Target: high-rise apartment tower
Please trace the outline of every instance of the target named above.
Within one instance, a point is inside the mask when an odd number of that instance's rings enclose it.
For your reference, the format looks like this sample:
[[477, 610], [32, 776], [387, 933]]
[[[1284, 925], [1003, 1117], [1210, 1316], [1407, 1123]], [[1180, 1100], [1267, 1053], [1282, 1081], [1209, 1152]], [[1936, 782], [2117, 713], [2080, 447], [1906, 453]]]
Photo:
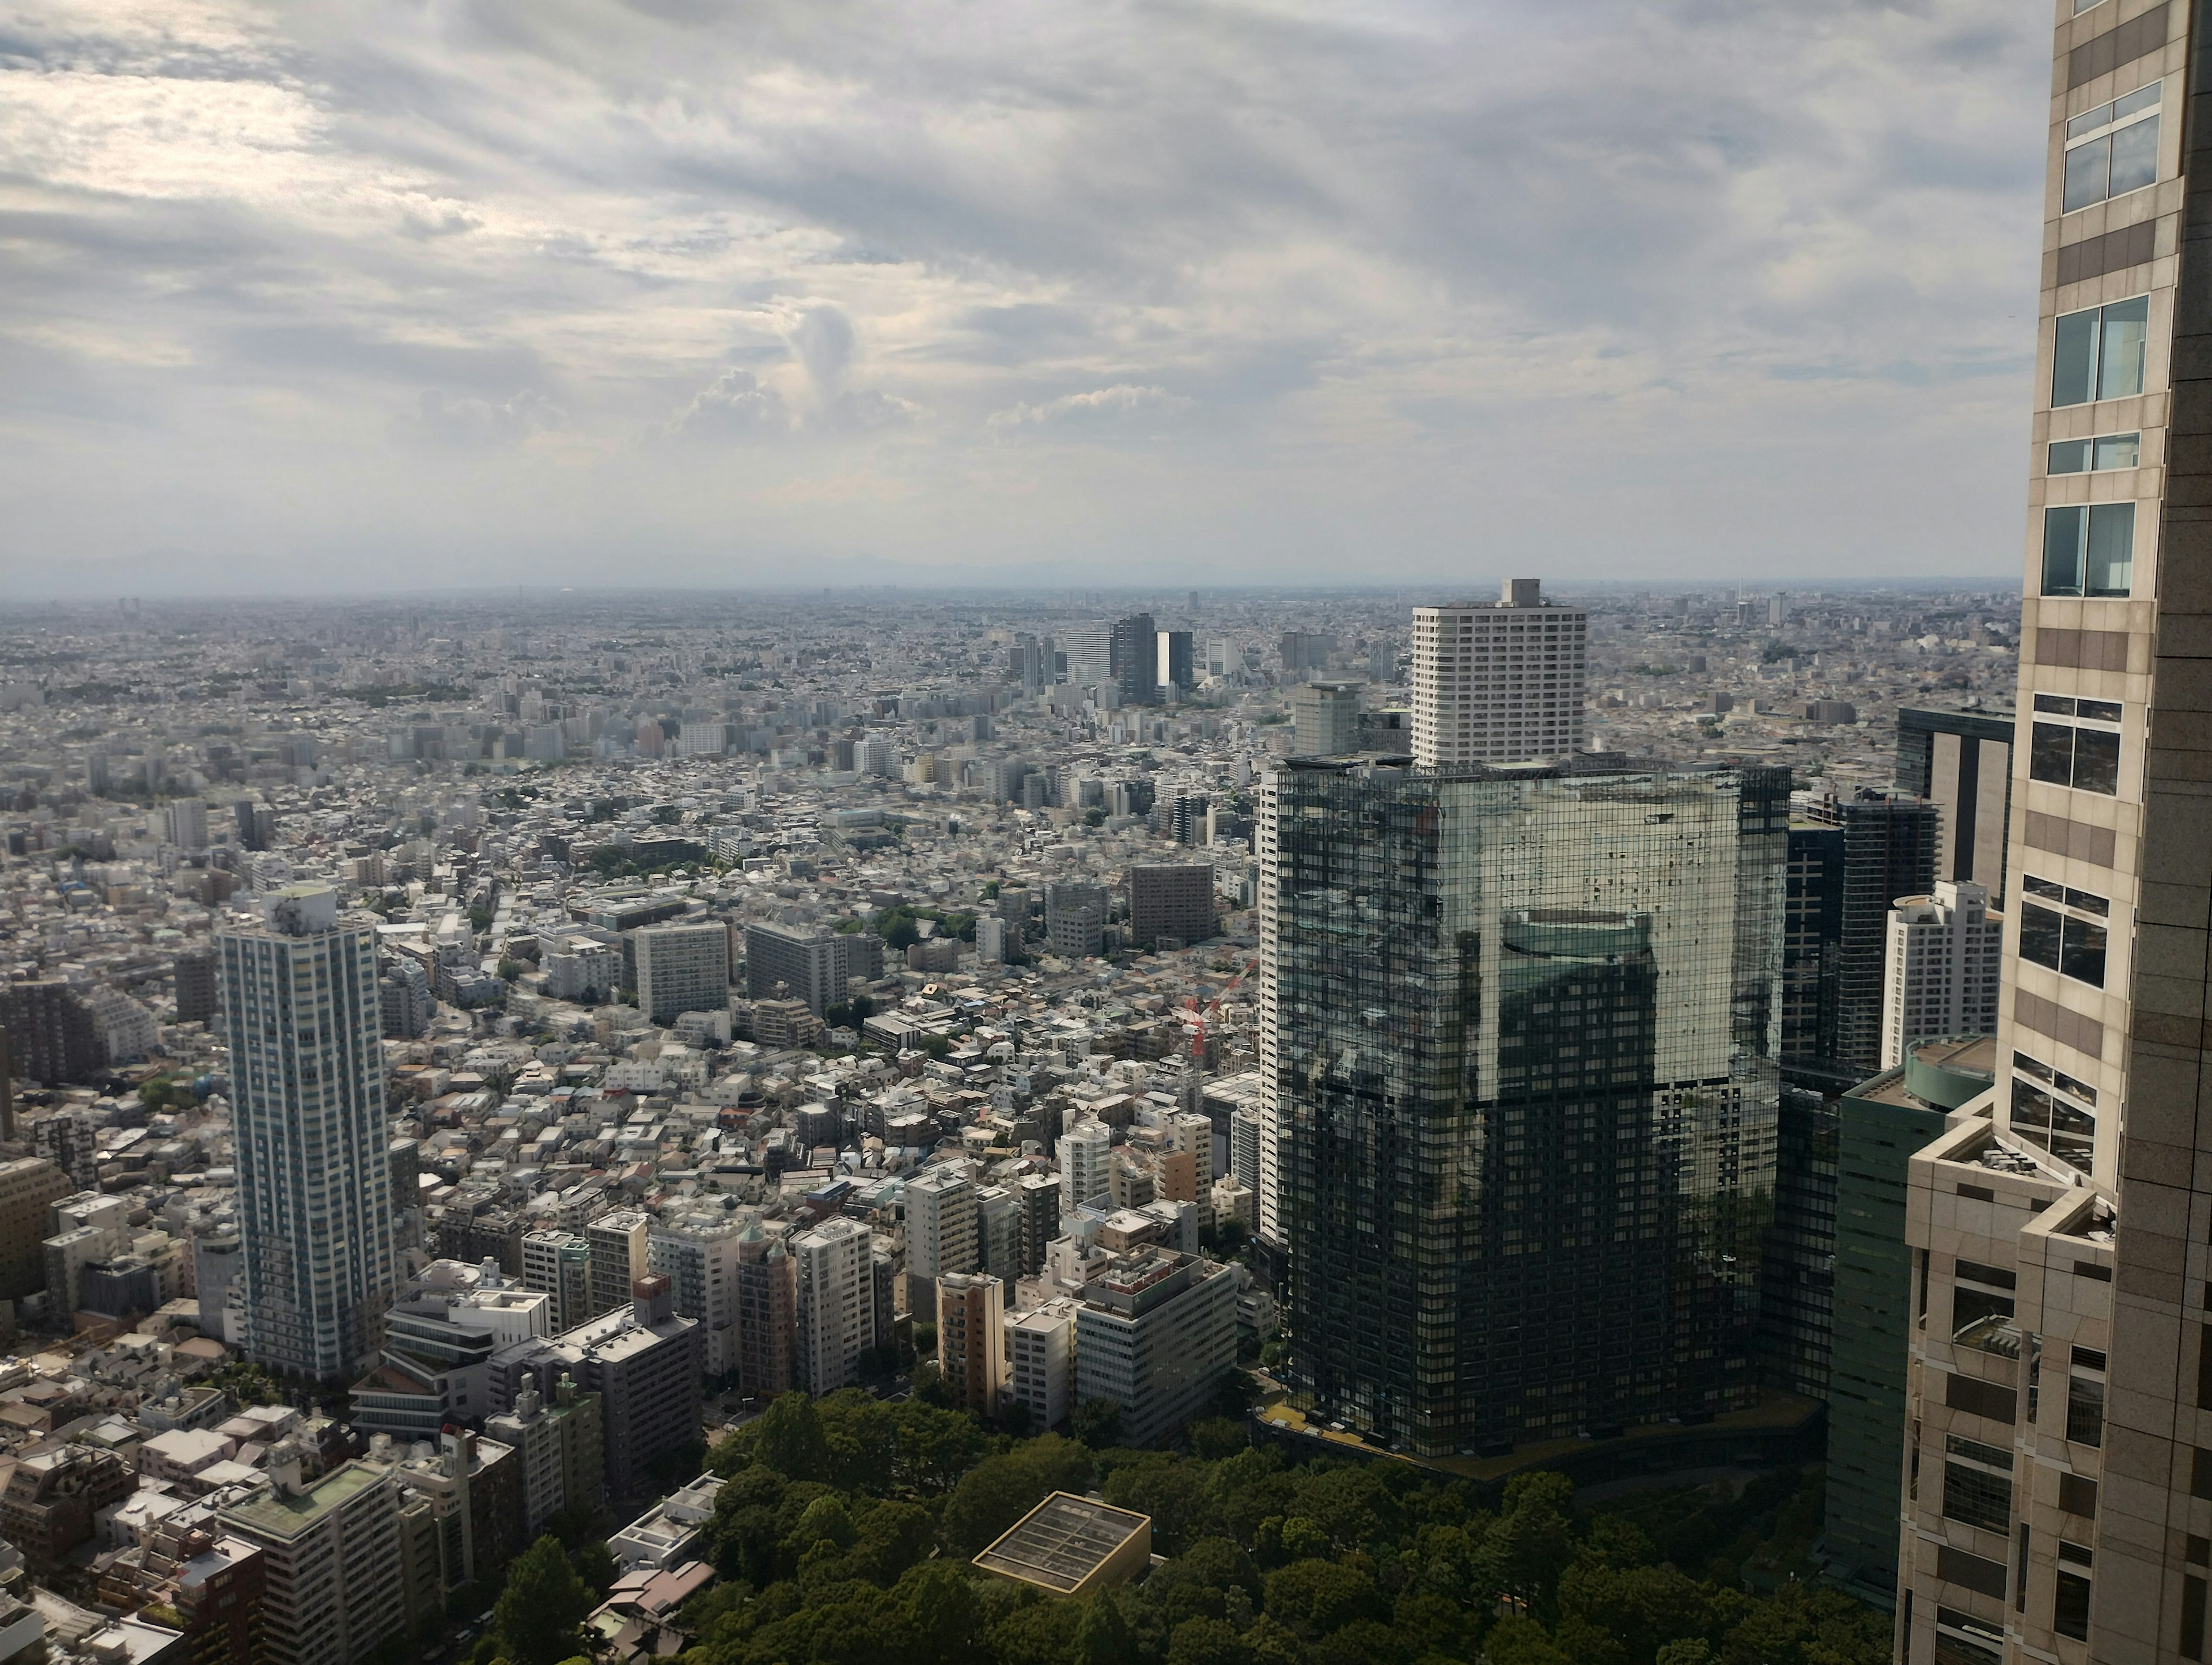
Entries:
[[1543, 600], [1538, 580], [1507, 580], [1498, 603], [1457, 602], [1415, 608], [1413, 638], [1413, 757], [1420, 764], [1432, 767], [1565, 757], [1581, 749], [1583, 735], [1588, 613]]

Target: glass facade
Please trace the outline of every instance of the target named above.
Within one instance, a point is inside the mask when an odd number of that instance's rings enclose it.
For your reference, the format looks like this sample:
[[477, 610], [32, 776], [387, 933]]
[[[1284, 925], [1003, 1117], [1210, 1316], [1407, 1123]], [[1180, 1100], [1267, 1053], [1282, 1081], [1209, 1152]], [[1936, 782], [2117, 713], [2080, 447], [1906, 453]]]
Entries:
[[1753, 1400], [1761, 1249], [1774, 1203], [1788, 775], [1781, 769], [1644, 775], [1299, 763], [1278, 769], [1270, 786], [1274, 898], [1262, 952], [1273, 964], [1272, 1062], [1282, 1147], [1292, 1379], [1316, 1411], [1420, 1455], [1495, 1451], [1526, 1442], [1739, 1409]]

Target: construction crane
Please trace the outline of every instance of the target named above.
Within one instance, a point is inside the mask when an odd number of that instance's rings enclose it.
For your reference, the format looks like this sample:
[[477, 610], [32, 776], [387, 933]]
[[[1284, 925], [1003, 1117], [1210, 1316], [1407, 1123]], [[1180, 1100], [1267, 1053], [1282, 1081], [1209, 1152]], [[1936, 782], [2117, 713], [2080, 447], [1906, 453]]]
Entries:
[[1195, 996], [1184, 1001], [1186, 1021], [1191, 1027], [1192, 1039], [1190, 1052], [1191, 1066], [1194, 1069], [1201, 1065], [1204, 1056], [1207, 1019], [1230, 993], [1233, 992], [1249, 974], [1259, 967], [1260, 961], [1256, 958], [1248, 962], [1212, 999], [1202, 1006]]

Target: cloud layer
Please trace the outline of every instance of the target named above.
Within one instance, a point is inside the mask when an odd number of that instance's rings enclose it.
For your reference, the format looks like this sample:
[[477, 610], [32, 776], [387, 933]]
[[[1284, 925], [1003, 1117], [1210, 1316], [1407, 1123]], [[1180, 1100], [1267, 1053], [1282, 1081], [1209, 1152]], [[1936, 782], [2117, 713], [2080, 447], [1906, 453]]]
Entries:
[[52, 575], [144, 560], [261, 564], [306, 587], [384, 580], [743, 580], [805, 559], [1064, 566], [1076, 583], [1207, 571], [1220, 580], [1485, 574], [1759, 577], [2011, 571], [2020, 560], [2048, 39], [2036, 18], [2001, 0], [1778, 6], [1746, 0], [1594, 0], [1571, 8], [1268, 0], [395, 0], [309, 8], [224, 0], [0, 0], [0, 564]]

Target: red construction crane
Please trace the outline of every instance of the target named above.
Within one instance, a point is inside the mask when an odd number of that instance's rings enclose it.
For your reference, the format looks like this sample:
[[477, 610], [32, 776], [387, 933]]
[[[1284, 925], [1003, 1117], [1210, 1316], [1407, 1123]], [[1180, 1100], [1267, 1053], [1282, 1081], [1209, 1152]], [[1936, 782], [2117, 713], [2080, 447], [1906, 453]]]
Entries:
[[1192, 1028], [1191, 1057], [1194, 1062], [1203, 1062], [1206, 1019], [1220, 1005], [1228, 994], [1234, 991], [1248, 975], [1258, 968], [1260, 962], [1255, 959], [1249, 962], [1202, 1007], [1196, 997], [1188, 998], [1184, 1003], [1187, 1018]]

